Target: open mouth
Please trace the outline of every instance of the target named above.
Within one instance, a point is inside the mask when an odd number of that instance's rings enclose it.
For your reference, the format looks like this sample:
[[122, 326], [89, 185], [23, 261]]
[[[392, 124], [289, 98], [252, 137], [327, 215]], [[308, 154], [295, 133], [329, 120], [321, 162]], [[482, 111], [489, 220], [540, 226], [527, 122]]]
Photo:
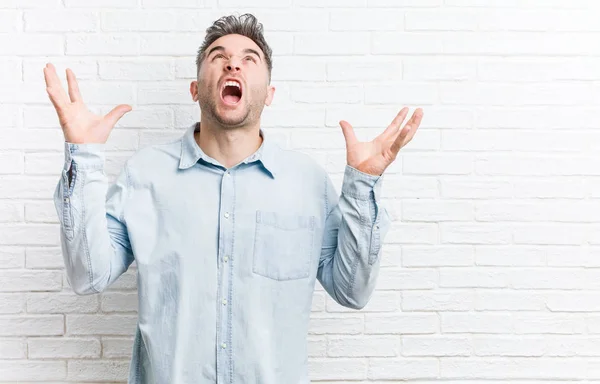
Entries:
[[238, 81], [230, 80], [225, 82], [223, 87], [221, 96], [223, 100], [226, 104], [232, 104], [230, 105], [236, 104], [240, 101], [242, 94], [242, 90], [241, 85]]

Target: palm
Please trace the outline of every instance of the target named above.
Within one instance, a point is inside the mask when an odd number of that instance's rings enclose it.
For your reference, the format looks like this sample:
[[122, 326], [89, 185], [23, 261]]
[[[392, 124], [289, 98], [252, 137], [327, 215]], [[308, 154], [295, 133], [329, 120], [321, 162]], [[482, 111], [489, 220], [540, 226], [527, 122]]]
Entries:
[[354, 133], [352, 126], [344, 120], [340, 122], [346, 142], [347, 156], [347, 164], [365, 173], [376, 175], [381, 175], [385, 170], [395, 159], [400, 149], [406, 145], [413, 137], [420, 124], [423, 114], [422, 109], [417, 109], [411, 118], [401, 130], [400, 127], [408, 112], [408, 108], [403, 108], [385, 131], [370, 142], [359, 142]]
[[61, 85], [53, 65], [49, 63], [44, 69], [44, 73], [48, 95], [56, 110], [64, 135], [66, 141], [72, 143], [105, 143], [112, 129], [116, 123], [123, 115], [131, 110], [131, 107], [127, 105], [120, 105], [115, 108], [105, 116], [100, 116], [93, 113], [85, 106], [80, 93], [77, 81], [74, 74], [71, 70], [67, 70], [68, 96]]

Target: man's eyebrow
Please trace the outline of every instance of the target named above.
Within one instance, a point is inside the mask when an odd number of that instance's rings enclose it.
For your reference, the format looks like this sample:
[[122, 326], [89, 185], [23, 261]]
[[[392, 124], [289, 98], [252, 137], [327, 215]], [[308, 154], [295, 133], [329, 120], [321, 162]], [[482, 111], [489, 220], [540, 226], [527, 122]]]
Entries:
[[255, 50], [250, 48], [245, 48], [243, 52], [245, 53], [249, 53], [254, 54], [260, 59], [261, 59], [261, 57], [259, 53]]
[[225, 51], [225, 48], [222, 46], [216, 46], [214, 47], [210, 50], [209, 51], [206, 55], [208, 56], [213, 52], [218, 50], [219, 51]]

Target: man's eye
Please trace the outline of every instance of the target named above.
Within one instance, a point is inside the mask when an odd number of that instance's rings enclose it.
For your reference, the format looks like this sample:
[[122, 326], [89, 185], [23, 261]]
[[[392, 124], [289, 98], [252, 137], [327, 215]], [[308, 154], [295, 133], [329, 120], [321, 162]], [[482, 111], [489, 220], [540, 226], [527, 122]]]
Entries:
[[221, 54], [216, 54], [214, 57], [214, 59], [220, 58], [224, 58], [225, 57]]
[[249, 60], [255, 62], [255, 58], [251, 56], [248, 56], [244, 59]]

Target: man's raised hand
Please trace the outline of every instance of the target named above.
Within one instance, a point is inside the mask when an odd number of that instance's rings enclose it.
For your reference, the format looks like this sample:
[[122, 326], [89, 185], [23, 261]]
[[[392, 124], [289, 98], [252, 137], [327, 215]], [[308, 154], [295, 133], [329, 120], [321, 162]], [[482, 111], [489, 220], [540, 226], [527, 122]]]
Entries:
[[44, 76], [48, 95], [57, 112], [60, 124], [66, 141], [70, 143], [82, 144], [89, 143], [105, 143], [107, 140], [111, 131], [121, 117], [132, 109], [130, 105], [122, 104], [117, 106], [104, 116], [97, 115], [88, 110], [83, 101], [75, 75], [72, 70], [67, 69], [66, 72], [68, 87], [68, 95], [63, 88], [57, 75], [55, 67], [49, 62], [44, 69]]

